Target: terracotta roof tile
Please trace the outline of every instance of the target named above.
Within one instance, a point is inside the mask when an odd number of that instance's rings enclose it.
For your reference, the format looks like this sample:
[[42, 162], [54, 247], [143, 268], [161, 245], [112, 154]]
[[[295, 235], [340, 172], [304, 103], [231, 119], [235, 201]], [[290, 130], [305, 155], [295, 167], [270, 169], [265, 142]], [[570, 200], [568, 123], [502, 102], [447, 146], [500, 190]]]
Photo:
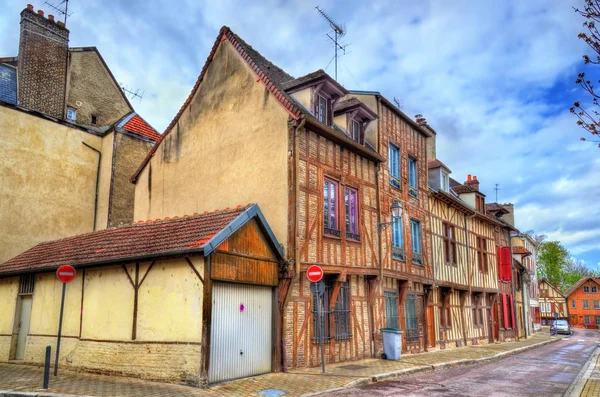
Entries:
[[200, 248], [241, 214], [251, 206], [246, 206], [189, 216], [169, 218], [153, 221], [144, 221], [135, 223], [41, 243], [19, 255], [0, 265], [0, 275], [25, 272], [53, 270], [64, 264], [76, 266], [118, 262], [138, 258], [165, 255], [175, 252], [183, 252]]
[[531, 255], [531, 252], [526, 249], [525, 247], [519, 246], [514, 246], [513, 249], [513, 254], [520, 254], [527, 255]]
[[429, 169], [438, 168], [443, 168], [450, 172], [452, 171], [444, 164], [444, 163], [437, 159], [433, 159], [428, 161], [428, 167]]
[[160, 134], [138, 115], [136, 114], [125, 123], [121, 128], [133, 133], [138, 134], [153, 140], [157, 141], [161, 138]]

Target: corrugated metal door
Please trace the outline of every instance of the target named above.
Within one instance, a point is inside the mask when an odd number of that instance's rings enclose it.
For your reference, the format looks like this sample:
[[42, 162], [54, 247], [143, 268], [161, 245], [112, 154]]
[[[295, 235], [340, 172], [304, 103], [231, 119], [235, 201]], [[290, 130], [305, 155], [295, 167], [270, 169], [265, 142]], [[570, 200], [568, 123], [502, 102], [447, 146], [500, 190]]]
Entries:
[[21, 311], [19, 319], [18, 337], [17, 340], [16, 359], [20, 360], [24, 359], [25, 347], [26, 347], [27, 337], [29, 330], [30, 321], [32, 304], [32, 295], [25, 295], [21, 297]]
[[209, 383], [214, 383], [271, 372], [272, 330], [272, 288], [268, 287], [230, 283], [222, 283], [214, 282], [213, 287], [211, 341], [208, 377]]

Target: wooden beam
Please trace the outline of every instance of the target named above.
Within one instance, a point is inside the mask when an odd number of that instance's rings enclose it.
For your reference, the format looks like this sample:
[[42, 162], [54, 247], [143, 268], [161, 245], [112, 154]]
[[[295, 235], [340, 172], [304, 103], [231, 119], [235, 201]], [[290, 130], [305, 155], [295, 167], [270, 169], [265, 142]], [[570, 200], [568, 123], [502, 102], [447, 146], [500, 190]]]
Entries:
[[204, 280], [202, 276], [201, 276], [196, 268], [188, 257], [185, 258], [185, 259], [188, 264], [198, 278], [201, 282], [203, 284], [204, 284]]
[[203, 313], [202, 318], [201, 352], [200, 375], [200, 385], [205, 388], [208, 387], [208, 371], [210, 363], [210, 345], [211, 341], [210, 335], [212, 324], [212, 281], [210, 277], [211, 263], [211, 256], [205, 257], [204, 272], [204, 281], [202, 309]]
[[135, 263], [135, 274], [134, 297], [133, 317], [132, 332], [132, 340], [135, 340], [137, 335], [137, 323], [138, 301], [139, 279], [139, 263]]

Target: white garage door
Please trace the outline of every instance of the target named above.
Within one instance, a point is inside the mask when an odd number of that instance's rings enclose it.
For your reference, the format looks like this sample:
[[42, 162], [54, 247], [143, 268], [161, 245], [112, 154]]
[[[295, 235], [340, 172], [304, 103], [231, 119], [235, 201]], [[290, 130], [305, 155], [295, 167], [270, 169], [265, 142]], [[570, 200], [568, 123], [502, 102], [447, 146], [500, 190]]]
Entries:
[[210, 346], [209, 383], [213, 383], [271, 372], [272, 326], [272, 288], [259, 286], [230, 283], [221, 283], [215, 282], [213, 286], [212, 317], [212, 324]]

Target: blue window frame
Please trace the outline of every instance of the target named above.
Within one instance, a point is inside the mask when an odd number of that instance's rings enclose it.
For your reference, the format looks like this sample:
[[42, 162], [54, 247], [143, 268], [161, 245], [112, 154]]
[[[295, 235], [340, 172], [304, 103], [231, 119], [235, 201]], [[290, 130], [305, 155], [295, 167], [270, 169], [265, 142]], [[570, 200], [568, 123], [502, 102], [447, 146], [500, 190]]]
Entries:
[[392, 218], [392, 248], [393, 252], [392, 255], [394, 259], [403, 260], [405, 259], [404, 252], [404, 240], [403, 231], [402, 218], [398, 217], [396, 218]]
[[396, 146], [390, 143], [389, 145], [388, 162], [389, 171], [390, 177], [390, 185], [400, 189], [400, 149]]
[[412, 247], [412, 262], [421, 265], [422, 263], [422, 255], [421, 230], [421, 226], [419, 221], [411, 219], [411, 225]]
[[409, 193], [412, 197], [417, 198], [418, 179], [417, 176], [417, 160], [410, 155], [408, 158], [408, 175]]

